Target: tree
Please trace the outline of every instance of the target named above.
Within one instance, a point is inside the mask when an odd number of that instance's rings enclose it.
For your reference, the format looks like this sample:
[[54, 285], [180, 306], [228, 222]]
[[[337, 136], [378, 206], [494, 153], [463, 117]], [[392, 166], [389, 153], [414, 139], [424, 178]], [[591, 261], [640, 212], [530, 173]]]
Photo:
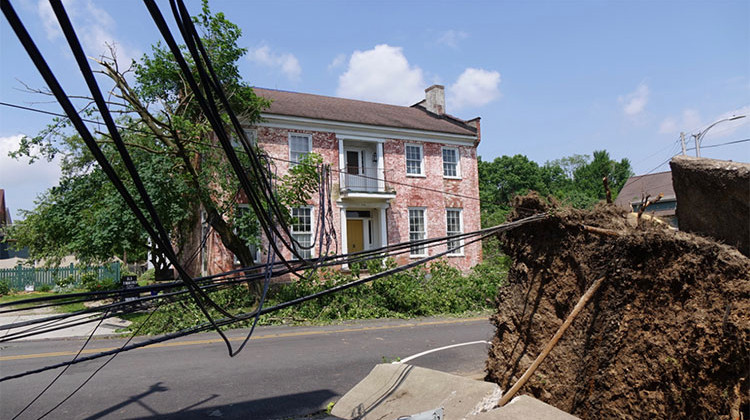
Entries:
[[515, 196], [533, 190], [544, 196], [550, 195], [567, 204], [577, 208], [586, 208], [605, 198], [605, 192], [602, 181], [603, 176], [607, 177], [614, 197], [632, 174], [629, 161], [625, 158], [618, 162], [611, 160], [607, 151], [594, 151], [592, 160], [586, 155], [575, 155], [548, 162], [542, 167], [522, 155], [497, 157], [493, 162], [478, 161], [479, 183], [483, 226], [491, 226], [503, 222], [509, 209], [511, 199]]
[[[199, 242], [192, 233], [203, 210], [206, 221], [219, 236], [224, 246], [236, 255], [242, 265], [253, 265], [253, 256], [247, 244], [257, 239], [257, 224], [237, 210], [235, 201], [239, 190], [239, 183], [213, 133], [209, 122], [195, 101], [196, 93], [191, 90], [170, 51], [158, 42], [148, 54], [123, 71], [112, 48], [110, 56], [98, 60], [99, 72], [112, 81], [110, 111], [119, 115], [118, 123], [125, 128], [121, 133], [162, 220], [171, 233], [181, 261], [192, 275], [197, 272], [197, 263], [189, 264]], [[24, 138], [14, 155], [34, 158], [62, 156], [63, 178], [59, 187], [55, 187], [40, 198], [37, 208], [25, 214], [26, 220], [10, 232], [20, 246], [29, 245], [35, 257], [59, 256], [63, 252], [75, 254], [85, 260], [94, 260], [121, 254], [144, 255], [148, 242], [145, 232], [137, 224], [122, 200], [109, 184], [79, 136], [70, 132], [68, 119], [58, 118], [35, 138]], [[268, 106], [268, 101], [255, 95], [249, 85], [240, 78], [237, 61], [247, 52], [236, 44], [242, 30], [219, 13], [212, 14], [205, 0], [201, 13], [193, 19], [233, 111], [246, 124], [251, 125], [259, 121], [261, 111]], [[279, 194], [287, 206], [299, 204], [317, 190], [315, 173], [301, 171], [297, 178], [285, 179], [286, 187], [296, 192]], [[125, 181], [130, 181], [108, 133], [97, 131], [97, 142]], [[197, 80], [196, 64], [188, 60]], [[250, 161], [241, 153], [244, 165]]]

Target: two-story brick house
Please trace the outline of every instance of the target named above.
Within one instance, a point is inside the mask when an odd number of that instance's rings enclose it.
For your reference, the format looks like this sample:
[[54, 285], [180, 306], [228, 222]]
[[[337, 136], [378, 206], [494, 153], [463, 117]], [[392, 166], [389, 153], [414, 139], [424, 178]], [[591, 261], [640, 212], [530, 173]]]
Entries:
[[[445, 114], [444, 86], [436, 85], [426, 89], [426, 99], [408, 107], [292, 92], [255, 88], [255, 93], [272, 101], [271, 107], [262, 114], [263, 122], [246, 130], [275, 161], [278, 173], [283, 174], [305, 153], [316, 152], [335, 170], [332, 198], [334, 215], [333, 226], [337, 233], [339, 253], [355, 252], [408, 241], [480, 230], [480, 210], [478, 196], [477, 149], [480, 139], [479, 118], [467, 121]], [[221, 246], [217, 238], [210, 236], [201, 255], [204, 275], [232, 269], [233, 255]], [[456, 249], [445, 257], [449, 263], [463, 270], [467, 270], [481, 261], [481, 243], [465, 246], [458, 240], [447, 245]], [[315, 229], [316, 207], [312, 205], [291, 210], [297, 221], [291, 228], [296, 239], [302, 243], [310, 242]], [[400, 263], [446, 250], [444, 246], [431, 248], [415, 247], [398, 259]], [[312, 251], [300, 251], [309, 256]]]

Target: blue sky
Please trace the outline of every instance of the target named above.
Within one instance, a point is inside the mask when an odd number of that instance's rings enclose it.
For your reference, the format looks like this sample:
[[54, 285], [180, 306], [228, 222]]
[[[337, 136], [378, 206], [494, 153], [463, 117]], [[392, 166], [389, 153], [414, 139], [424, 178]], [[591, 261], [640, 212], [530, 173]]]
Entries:
[[[242, 46], [250, 50], [239, 66], [246, 81], [255, 86], [407, 105], [420, 101], [427, 86], [438, 82], [446, 86], [447, 112], [466, 119], [482, 116], [482, 141], [478, 153], [487, 161], [503, 155], [523, 154], [540, 163], [556, 158], [606, 149], [614, 159], [629, 158], [637, 174], [668, 169], [668, 165], [659, 166], [679, 151], [679, 132], [696, 133], [713, 122], [729, 116], [750, 114], [750, 2], [744, 1], [473, 1], [317, 1], [213, 1], [212, 10], [223, 12], [243, 29]], [[104, 42], [115, 42], [121, 59], [138, 58], [160, 37], [141, 1], [65, 1], [88, 55], [96, 56], [104, 51]], [[51, 117], [0, 106], [0, 184], [15, 218], [19, 208], [32, 209], [35, 196], [56, 183], [59, 172], [54, 162], [29, 165], [5, 157], [22, 135], [35, 135]], [[16, 0], [12, 3], [70, 95], [83, 94], [85, 88], [45, 1]], [[46, 98], [25, 92], [19, 80], [34, 88], [45, 86], [3, 17], [0, 26], [0, 101], [58, 112], [60, 106]], [[704, 138], [703, 147], [750, 138], [750, 116], [744, 119], [718, 124]], [[703, 157], [750, 162], [750, 142], [703, 149]], [[198, 14], [199, 2], [188, 1], [192, 13]], [[168, 14], [168, 2], [159, 1], [164, 13]]]

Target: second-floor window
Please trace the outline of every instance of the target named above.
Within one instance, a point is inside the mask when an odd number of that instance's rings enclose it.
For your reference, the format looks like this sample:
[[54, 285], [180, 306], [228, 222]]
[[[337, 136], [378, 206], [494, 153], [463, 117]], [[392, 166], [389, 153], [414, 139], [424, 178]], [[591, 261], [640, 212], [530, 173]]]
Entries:
[[290, 161], [293, 163], [297, 163], [300, 162], [301, 158], [312, 151], [312, 136], [304, 134], [290, 134], [289, 137]]
[[297, 207], [292, 209], [291, 215], [292, 219], [291, 233], [293, 238], [296, 242], [294, 245], [295, 249], [299, 255], [306, 259], [312, 258], [312, 250], [311, 246], [312, 242], [312, 207]]
[[[409, 224], [409, 238], [410, 242], [424, 240], [426, 237], [425, 212], [425, 208], [408, 208]], [[410, 248], [410, 256], [414, 257], [425, 256], [426, 254], [426, 249], [425, 245], [417, 245]]]
[[459, 157], [458, 148], [448, 148], [446, 147], [442, 149], [443, 169], [443, 173], [444, 177], [449, 178], [460, 178]]
[[406, 165], [406, 171], [407, 175], [424, 175], [423, 170], [423, 153], [422, 146], [418, 145], [405, 145]]

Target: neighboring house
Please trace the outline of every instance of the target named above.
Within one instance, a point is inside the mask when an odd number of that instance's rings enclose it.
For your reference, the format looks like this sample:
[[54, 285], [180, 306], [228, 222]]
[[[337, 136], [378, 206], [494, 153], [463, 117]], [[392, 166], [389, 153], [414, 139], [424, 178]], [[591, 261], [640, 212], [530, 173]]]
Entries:
[[15, 258], [28, 258], [28, 248], [24, 248], [20, 250], [13, 249], [10, 243], [5, 242], [3, 230], [6, 226], [10, 226], [12, 222], [10, 210], [6, 205], [4, 189], [0, 189], [0, 260]]
[[[255, 88], [255, 93], [272, 101], [270, 108], [262, 114], [263, 122], [246, 130], [274, 160], [280, 176], [305, 153], [316, 152], [334, 170], [333, 203], [333, 224], [338, 240], [338, 254], [378, 248], [386, 245], [480, 230], [480, 215], [477, 166], [477, 147], [480, 141], [480, 119], [462, 120], [445, 113], [444, 86], [434, 85], [427, 89], [425, 100], [408, 107], [292, 92]], [[233, 255], [222, 246], [216, 233], [210, 235], [201, 253], [201, 271], [205, 274], [224, 272], [236, 267]], [[312, 200], [310, 206], [291, 209], [296, 221], [290, 229], [299, 243], [310, 243], [318, 210]], [[474, 243], [462, 248], [462, 241], [447, 242], [453, 251], [444, 258], [452, 265], [466, 271], [481, 261], [481, 243]], [[429, 248], [416, 246], [397, 260], [402, 263], [446, 250], [446, 245]], [[300, 252], [309, 257], [316, 256], [310, 250]]]
[[658, 217], [667, 222], [674, 227], [678, 227], [678, 222], [676, 214], [677, 201], [672, 182], [672, 173], [669, 171], [657, 173], [630, 177], [618, 195], [615, 204], [629, 211], [638, 212], [645, 196], [650, 194], [650, 200], [655, 200], [660, 194], [664, 194], [661, 200], [648, 206], [644, 213]]

